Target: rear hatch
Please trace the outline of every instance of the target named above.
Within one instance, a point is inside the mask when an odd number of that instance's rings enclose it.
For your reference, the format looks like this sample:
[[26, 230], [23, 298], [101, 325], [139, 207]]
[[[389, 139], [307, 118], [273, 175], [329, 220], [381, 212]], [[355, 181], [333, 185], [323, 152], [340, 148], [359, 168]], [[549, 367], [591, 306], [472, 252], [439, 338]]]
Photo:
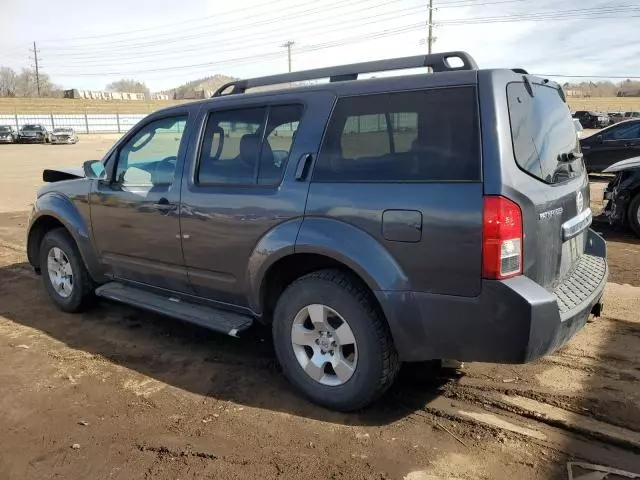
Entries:
[[557, 85], [551, 83], [530, 81], [526, 76], [523, 81], [509, 83], [507, 87], [507, 98], [515, 160], [518, 166], [527, 175], [519, 175], [514, 187], [522, 198], [515, 199], [521, 207], [523, 216], [523, 240], [524, 274], [549, 290], [554, 290], [571, 271], [584, 253], [587, 235], [587, 229], [591, 222], [591, 216], [588, 179], [569, 109]]

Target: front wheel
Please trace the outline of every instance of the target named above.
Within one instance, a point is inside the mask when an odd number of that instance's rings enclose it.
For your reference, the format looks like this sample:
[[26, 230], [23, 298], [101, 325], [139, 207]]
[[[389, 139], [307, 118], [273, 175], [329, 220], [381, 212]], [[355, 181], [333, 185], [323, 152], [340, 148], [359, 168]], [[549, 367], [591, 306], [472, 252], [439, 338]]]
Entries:
[[325, 407], [342, 411], [350, 411], [362, 408], [373, 402], [391, 386], [399, 369], [399, 360], [387, 325], [375, 308], [369, 293], [341, 272], [333, 270], [324, 270], [307, 275], [297, 280], [287, 288], [279, 299], [274, 315], [273, 333], [276, 352], [284, 373], [288, 380], [307, 397], [314, 402]]
[[44, 286], [50, 297], [62, 311], [73, 313], [83, 311], [90, 303], [93, 298], [93, 283], [73, 239], [64, 229], [55, 229], [47, 233], [42, 240], [40, 250], [40, 265]]
[[640, 194], [636, 194], [630, 203], [628, 211], [628, 215], [629, 223], [636, 235], [640, 236]]

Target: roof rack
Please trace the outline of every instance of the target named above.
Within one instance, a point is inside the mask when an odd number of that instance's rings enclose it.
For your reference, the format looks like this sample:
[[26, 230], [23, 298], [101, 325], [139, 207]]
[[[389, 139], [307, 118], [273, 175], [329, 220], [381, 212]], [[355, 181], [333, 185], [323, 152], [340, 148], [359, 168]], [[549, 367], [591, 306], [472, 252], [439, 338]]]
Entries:
[[[241, 80], [230, 82], [217, 89], [213, 97], [231, 94], [243, 93], [248, 89], [262, 86], [273, 85], [325, 78], [329, 77], [331, 82], [351, 80], [357, 80], [359, 74], [426, 67], [430, 67], [433, 72], [468, 70], [474, 70], [478, 68], [476, 62], [467, 52], [455, 51], [426, 55], [422, 55], [383, 60], [358, 63], [346, 65], [322, 68]], [[452, 59], [458, 59], [462, 62], [462, 66], [454, 66], [450, 63]], [[230, 88], [230, 92], [224, 93]]]

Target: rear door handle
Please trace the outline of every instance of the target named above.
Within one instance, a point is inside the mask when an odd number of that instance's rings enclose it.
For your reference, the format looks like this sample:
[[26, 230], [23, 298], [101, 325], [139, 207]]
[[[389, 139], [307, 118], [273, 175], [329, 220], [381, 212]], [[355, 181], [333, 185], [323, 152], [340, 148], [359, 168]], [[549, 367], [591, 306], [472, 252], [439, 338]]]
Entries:
[[301, 156], [298, 163], [296, 171], [295, 178], [297, 181], [301, 181], [305, 180], [308, 174], [312, 161], [313, 157], [311, 153], [306, 153]]

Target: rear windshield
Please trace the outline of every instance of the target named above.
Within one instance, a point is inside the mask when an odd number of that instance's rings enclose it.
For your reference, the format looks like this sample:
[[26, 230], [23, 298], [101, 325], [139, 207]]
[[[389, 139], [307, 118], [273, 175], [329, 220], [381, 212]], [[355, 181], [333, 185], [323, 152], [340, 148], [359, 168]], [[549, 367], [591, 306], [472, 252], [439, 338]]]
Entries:
[[517, 164], [526, 172], [549, 184], [559, 183], [581, 175], [584, 167], [581, 159], [567, 161], [567, 154], [581, 152], [575, 128], [568, 107], [562, 99], [557, 89], [550, 86], [531, 84], [532, 95], [528, 92], [524, 82], [514, 82], [507, 85], [507, 93], [514, 153]]
[[42, 127], [38, 125], [26, 125], [21, 128], [24, 130], [29, 130], [38, 131], [42, 130]]

